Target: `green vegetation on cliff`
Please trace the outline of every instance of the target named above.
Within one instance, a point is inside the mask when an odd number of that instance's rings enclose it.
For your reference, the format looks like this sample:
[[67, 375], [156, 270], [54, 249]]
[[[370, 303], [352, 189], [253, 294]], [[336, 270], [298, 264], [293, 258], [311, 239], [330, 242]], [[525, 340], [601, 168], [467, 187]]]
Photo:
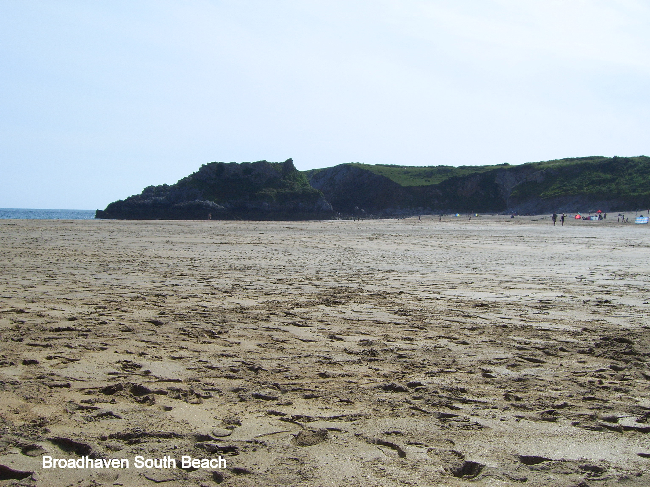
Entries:
[[438, 184], [448, 179], [456, 177], [462, 177], [477, 174], [504, 167], [508, 167], [507, 163], [494, 166], [459, 166], [459, 167], [439, 165], [440, 166], [411, 166], [389, 165], [382, 164], [374, 165], [359, 163], [350, 163], [350, 165], [367, 170], [375, 174], [386, 177], [402, 186], [424, 186]]
[[299, 200], [305, 203], [314, 203], [323, 195], [310, 186], [306, 175], [296, 169], [291, 158], [283, 162], [270, 162], [264, 161], [236, 163], [212, 162], [204, 165], [196, 172], [178, 181], [177, 187], [199, 191], [204, 199], [219, 204], [223, 204], [234, 200], [251, 202], [286, 203], [290, 201]]
[[139, 194], [109, 204], [104, 211], [97, 210], [97, 218], [178, 219], [214, 218], [223, 219], [298, 219], [327, 218], [336, 214], [385, 216], [427, 212], [507, 212], [534, 213], [587, 211], [596, 207], [608, 211], [650, 208], [650, 157], [611, 157], [593, 156], [528, 163], [515, 166], [509, 164], [453, 167], [440, 165], [423, 167], [350, 163], [327, 168], [301, 172], [296, 169], [291, 158], [281, 163], [262, 161], [238, 163], [212, 162], [201, 166], [199, 170], [171, 185], [148, 186]]
[[604, 199], [627, 199], [638, 200], [640, 204], [650, 198], [650, 158], [643, 156], [637, 157], [591, 157], [534, 163], [530, 166], [546, 170], [549, 176], [540, 182], [526, 182], [519, 185], [512, 191], [512, 196], [519, 199], [538, 197], [545, 199], [569, 196], [587, 195]]
[[350, 163], [306, 172], [312, 185], [321, 190], [336, 211], [350, 212], [357, 207], [378, 214], [402, 213], [410, 208], [414, 211], [522, 212], [526, 213], [556, 211], [585, 211], [595, 206], [613, 209], [637, 209], [650, 207], [650, 158], [645, 156], [631, 157], [614, 157], [590, 156], [528, 163], [514, 166], [508, 164], [454, 167], [450, 166], [429, 166], [423, 167]]
[[146, 219], [231, 219], [235, 218], [258, 219], [289, 219], [322, 218], [330, 215], [331, 209], [320, 191], [311, 187], [305, 175], [295, 168], [292, 158], [280, 163], [263, 161], [238, 163], [212, 162], [201, 166], [199, 170], [171, 185], [147, 186], [141, 193], [109, 204], [105, 210], [97, 210], [96, 218]]
[[539, 197], [543, 199], [565, 196], [588, 195], [610, 198], [650, 198], [650, 157], [643, 156], [633, 157], [614, 157], [590, 156], [592, 157], [569, 158], [529, 163], [516, 166], [507, 164], [478, 166], [431, 166], [421, 167], [390, 165], [373, 165], [357, 163], [349, 164], [385, 177], [404, 187], [436, 185], [453, 178], [460, 178], [498, 170], [509, 170], [516, 171], [527, 168], [537, 171], [543, 171], [545, 176], [542, 182], [529, 181], [519, 184], [512, 192], [511, 196], [519, 198]]

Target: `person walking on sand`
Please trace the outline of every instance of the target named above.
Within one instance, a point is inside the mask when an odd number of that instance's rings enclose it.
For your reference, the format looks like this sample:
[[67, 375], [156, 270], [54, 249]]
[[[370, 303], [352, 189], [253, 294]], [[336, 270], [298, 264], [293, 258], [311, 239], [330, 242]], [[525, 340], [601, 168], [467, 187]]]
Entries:
[[557, 214], [555, 213], [553, 213], [552, 217], [552, 221], [554, 226], [556, 225], [557, 218]]
[[564, 214], [562, 214], [561, 219], [561, 225], [564, 226], [565, 218], [566, 215]]

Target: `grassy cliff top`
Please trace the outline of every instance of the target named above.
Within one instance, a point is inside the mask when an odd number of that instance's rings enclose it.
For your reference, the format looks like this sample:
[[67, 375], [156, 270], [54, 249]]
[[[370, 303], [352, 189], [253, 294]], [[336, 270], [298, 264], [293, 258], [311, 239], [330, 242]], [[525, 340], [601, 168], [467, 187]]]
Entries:
[[[375, 165], [359, 163], [348, 163], [351, 165], [388, 178], [402, 186], [424, 186], [438, 184], [450, 178], [467, 176], [499, 169], [508, 169], [525, 166], [531, 166], [540, 170], [575, 165], [600, 163], [610, 158], [599, 156], [589, 156], [591, 157], [570, 158], [528, 163], [516, 166], [505, 163], [497, 165], [455, 166], [440, 165], [436, 166], [407, 166], [379, 164]], [[640, 158], [625, 158], [635, 160]]]
[[367, 170], [375, 174], [383, 176], [403, 186], [421, 186], [438, 184], [450, 178], [466, 176], [508, 166], [507, 164], [495, 166], [462, 166], [458, 167], [441, 165], [439, 166], [414, 166], [384, 165], [382, 164], [374, 165], [359, 163], [350, 163], [350, 165]]

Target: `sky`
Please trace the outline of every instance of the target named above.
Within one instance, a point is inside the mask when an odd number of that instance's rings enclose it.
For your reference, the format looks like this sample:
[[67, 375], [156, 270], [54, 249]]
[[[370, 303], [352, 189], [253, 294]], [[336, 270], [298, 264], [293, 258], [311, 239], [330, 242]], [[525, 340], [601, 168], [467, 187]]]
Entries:
[[0, 208], [102, 209], [110, 202], [140, 193], [145, 186], [175, 182], [208, 162], [281, 161], [291, 157], [301, 171], [351, 162], [418, 166], [513, 164], [570, 157], [650, 155], [650, 2], [643, 0], [95, 0], [0, 0]]

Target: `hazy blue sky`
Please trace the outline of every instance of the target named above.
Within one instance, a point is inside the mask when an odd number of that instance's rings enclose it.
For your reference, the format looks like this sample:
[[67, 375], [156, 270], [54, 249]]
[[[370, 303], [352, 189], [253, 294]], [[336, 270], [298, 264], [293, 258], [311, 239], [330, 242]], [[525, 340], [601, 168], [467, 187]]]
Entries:
[[140, 191], [149, 184], [173, 183], [211, 161], [281, 161], [292, 156], [298, 169], [332, 166], [351, 161], [413, 165], [515, 164], [566, 157], [650, 154], [650, 2], [644, 0], [338, 0], [54, 1], [0, 0], [0, 207], [67, 208], [96, 209]]

